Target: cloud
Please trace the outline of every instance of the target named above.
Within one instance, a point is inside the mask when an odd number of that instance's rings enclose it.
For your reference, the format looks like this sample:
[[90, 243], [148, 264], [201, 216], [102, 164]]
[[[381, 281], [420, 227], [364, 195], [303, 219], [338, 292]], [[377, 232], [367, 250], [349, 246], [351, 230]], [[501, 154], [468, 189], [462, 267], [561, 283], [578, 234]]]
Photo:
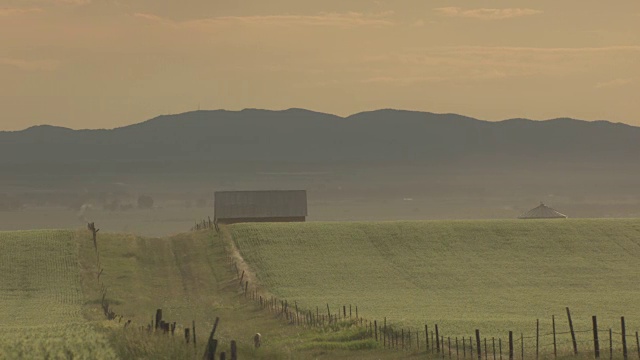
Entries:
[[26, 71], [53, 71], [59, 67], [59, 62], [55, 60], [28, 60], [12, 58], [0, 58], [0, 65], [10, 66]]
[[93, 0], [36, 0], [35, 2], [43, 4], [62, 5], [69, 5], [76, 6], [85, 5], [89, 4], [93, 2]]
[[519, 17], [541, 14], [543, 11], [527, 8], [500, 8], [502, 9], [492, 8], [464, 9], [460, 7], [440, 7], [433, 10], [441, 16], [454, 17], [471, 18], [485, 20], [500, 20]]
[[394, 12], [384, 12], [372, 14], [359, 13], [355, 12], [349, 12], [347, 13], [322, 13], [315, 15], [275, 15], [253, 16], [232, 16], [216, 17], [182, 21], [176, 21], [171, 19], [148, 13], [136, 13], [132, 16], [139, 18], [173, 27], [194, 27], [198, 28], [233, 25], [258, 26], [316, 26], [339, 27], [345, 28], [363, 26], [388, 26], [394, 24], [389, 18]]
[[[511, 78], [522, 78], [544, 76], [559, 78], [576, 75], [590, 77], [594, 69], [607, 69], [628, 63], [629, 59], [640, 58], [640, 46], [585, 47], [581, 48], [549, 48], [503, 47], [462, 46], [458, 47], [442, 47], [409, 49], [398, 53], [362, 57], [363, 67], [377, 70], [361, 81], [367, 83], [384, 83], [404, 85], [418, 83], [452, 82], [463, 83], [474, 81], [497, 80]], [[612, 81], [598, 84], [598, 88], [627, 85], [631, 79], [617, 79]]]
[[596, 84], [594, 88], [600, 89], [605, 88], [609, 88], [623, 86], [632, 83], [632, 79], [628, 78], [619, 78], [610, 81], [602, 82]]
[[0, 8], [0, 17], [4, 17], [17, 16], [25, 14], [41, 12], [44, 11], [40, 8], [34, 8]]

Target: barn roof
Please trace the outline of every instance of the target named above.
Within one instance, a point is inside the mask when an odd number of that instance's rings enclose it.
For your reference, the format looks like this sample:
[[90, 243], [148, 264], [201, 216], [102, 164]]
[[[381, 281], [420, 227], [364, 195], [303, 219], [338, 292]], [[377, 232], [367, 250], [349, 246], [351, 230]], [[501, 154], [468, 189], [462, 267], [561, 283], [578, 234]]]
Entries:
[[541, 202], [539, 206], [533, 209], [526, 212], [518, 217], [520, 219], [538, 219], [561, 218], [567, 218], [567, 216], [545, 205]]
[[283, 190], [279, 191], [223, 191], [215, 192], [214, 206], [215, 216], [218, 219], [249, 218], [292, 217], [303, 217], [307, 216], [307, 198], [305, 190]]

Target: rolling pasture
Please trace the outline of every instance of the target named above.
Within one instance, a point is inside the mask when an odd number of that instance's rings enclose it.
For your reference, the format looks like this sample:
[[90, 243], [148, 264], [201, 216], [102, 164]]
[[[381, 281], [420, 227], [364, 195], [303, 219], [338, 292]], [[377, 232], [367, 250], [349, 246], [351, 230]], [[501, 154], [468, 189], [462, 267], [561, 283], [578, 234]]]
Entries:
[[73, 231], [47, 231], [0, 232], [0, 303], [0, 358], [7, 359], [34, 358], [114, 359], [116, 357], [107, 340], [102, 334], [94, 330], [93, 326], [85, 320], [82, 314], [84, 300], [78, 263], [78, 246]]
[[[357, 304], [362, 315], [373, 320], [386, 318], [390, 323], [424, 331], [424, 324], [438, 324], [444, 336], [471, 336], [476, 328], [485, 336], [505, 339], [508, 331], [527, 336], [535, 335], [536, 319], [540, 319], [540, 334], [551, 333], [551, 316], [556, 315], [559, 351], [567, 351], [571, 345], [565, 306], [570, 308], [581, 348], [589, 347], [591, 316], [597, 314], [602, 338], [605, 342], [609, 327], [620, 332], [620, 316], [625, 316], [628, 334], [634, 334], [640, 327], [639, 289], [640, 275], [640, 220], [520, 220], [324, 223], [238, 224], [230, 226], [229, 230], [239, 251], [264, 288], [277, 297], [315, 311], [316, 307], [326, 314], [326, 303], [336, 312], [341, 305]], [[547, 337], [541, 340], [541, 352], [551, 353], [551, 340]], [[534, 340], [526, 339], [528, 349]]]

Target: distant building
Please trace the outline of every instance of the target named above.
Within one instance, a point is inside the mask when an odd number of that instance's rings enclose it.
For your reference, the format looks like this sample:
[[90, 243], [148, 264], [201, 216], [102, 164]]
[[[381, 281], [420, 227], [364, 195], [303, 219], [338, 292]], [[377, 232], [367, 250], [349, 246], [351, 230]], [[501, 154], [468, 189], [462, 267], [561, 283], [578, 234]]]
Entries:
[[215, 192], [214, 205], [214, 216], [216, 223], [223, 224], [229, 224], [245, 222], [302, 222], [306, 221], [307, 211], [307, 196], [305, 190], [289, 190], [285, 191], [225, 191]]
[[567, 216], [545, 205], [541, 202], [539, 206], [523, 214], [518, 217], [520, 219], [544, 219], [563, 218], [567, 218]]

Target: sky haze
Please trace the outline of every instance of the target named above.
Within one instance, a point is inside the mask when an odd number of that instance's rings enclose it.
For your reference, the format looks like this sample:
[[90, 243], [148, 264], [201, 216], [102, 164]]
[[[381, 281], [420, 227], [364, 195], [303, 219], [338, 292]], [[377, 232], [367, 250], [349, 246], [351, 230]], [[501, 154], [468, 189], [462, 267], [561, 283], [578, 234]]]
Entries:
[[522, 117], [544, 119], [566, 116], [589, 120], [603, 119], [640, 126], [640, 1], [624, 0], [614, 2], [489, 0], [323, 1], [278, 0], [260, 1], [193, 0], [187, 3], [163, 0], [0, 0], [0, 130], [17, 130], [44, 123], [75, 128], [111, 128], [139, 122], [158, 115], [199, 109], [285, 108], [298, 107], [341, 115], [382, 108], [395, 108], [467, 115], [488, 120]]

